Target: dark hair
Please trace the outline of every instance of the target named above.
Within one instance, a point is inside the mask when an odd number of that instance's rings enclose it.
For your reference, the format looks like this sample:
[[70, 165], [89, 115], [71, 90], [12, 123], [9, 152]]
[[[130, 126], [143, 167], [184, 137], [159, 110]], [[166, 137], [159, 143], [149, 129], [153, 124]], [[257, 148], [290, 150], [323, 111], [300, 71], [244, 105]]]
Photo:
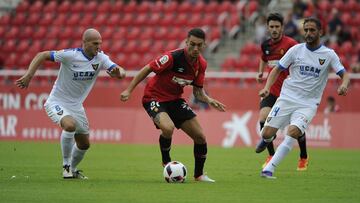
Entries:
[[303, 25], [304, 25], [309, 22], [313, 22], [315, 23], [317, 28], [319, 29], [317, 30], [321, 30], [322, 29], [322, 25], [319, 19], [318, 19], [314, 17], [307, 17], [309, 18], [305, 18]]
[[205, 32], [200, 28], [195, 28], [191, 29], [188, 33], [188, 36], [186, 37], [194, 36], [202, 39], [205, 40]]
[[283, 24], [284, 19], [283, 16], [279, 13], [270, 13], [267, 18], [267, 23], [268, 25], [271, 20], [273, 21], [277, 21], [281, 23], [282, 26]]

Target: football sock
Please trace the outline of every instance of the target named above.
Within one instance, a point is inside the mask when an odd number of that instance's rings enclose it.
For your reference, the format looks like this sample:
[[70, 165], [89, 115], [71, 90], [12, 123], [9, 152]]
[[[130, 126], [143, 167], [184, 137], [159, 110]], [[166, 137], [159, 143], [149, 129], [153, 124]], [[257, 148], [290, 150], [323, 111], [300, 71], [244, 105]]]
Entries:
[[171, 161], [170, 154], [171, 147], [171, 143], [172, 139], [171, 138], [169, 139], [166, 138], [161, 135], [160, 135], [159, 139], [160, 149], [162, 157], [162, 161], [164, 165], [165, 164]]
[[300, 158], [305, 159], [307, 158], [306, 140], [305, 133], [303, 135], [298, 138], [298, 142], [300, 149]]
[[79, 163], [80, 163], [84, 156], [87, 150], [82, 150], [77, 147], [77, 144], [74, 144], [73, 146], [72, 153], [72, 157], [70, 167], [72, 172], [76, 171], [76, 168]]
[[203, 171], [205, 160], [206, 162], [207, 148], [207, 144], [198, 144], [194, 143], [194, 151], [193, 149], [195, 161], [194, 177], [196, 178], [202, 175], [203, 175]]
[[265, 167], [263, 170], [264, 171], [269, 171], [274, 172], [275, 169], [278, 165], [285, 157], [290, 151], [292, 149], [293, 145], [296, 141], [297, 140], [289, 136], [285, 136], [285, 137], [282, 143], [280, 144], [271, 160], [270, 161]]
[[[275, 152], [273, 142], [272, 142], [268, 144], [267, 149], [270, 156], [273, 156]], [[259, 123], [260, 125], [260, 131], [263, 129], [265, 122], [260, 121]]]
[[60, 142], [61, 146], [63, 162], [63, 165], [70, 165], [71, 158], [71, 154], [74, 143], [75, 142], [74, 137], [75, 132], [68, 132], [64, 130], [63, 130], [61, 134]]

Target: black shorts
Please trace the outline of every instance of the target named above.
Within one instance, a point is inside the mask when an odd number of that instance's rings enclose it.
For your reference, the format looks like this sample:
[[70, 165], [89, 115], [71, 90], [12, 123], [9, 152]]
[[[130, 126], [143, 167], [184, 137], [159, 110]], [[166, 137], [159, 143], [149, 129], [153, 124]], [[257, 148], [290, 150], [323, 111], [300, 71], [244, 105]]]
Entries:
[[272, 94], [269, 94], [269, 95], [261, 100], [260, 105], [260, 109], [265, 108], [263, 107], [268, 107], [272, 108], [276, 101], [278, 97]]
[[196, 117], [196, 115], [184, 99], [178, 99], [173, 101], [161, 102], [153, 101], [145, 103], [143, 105], [149, 116], [154, 119], [159, 112], [166, 112], [169, 116], [175, 125], [175, 127], [179, 129], [181, 127], [182, 123], [195, 117]]

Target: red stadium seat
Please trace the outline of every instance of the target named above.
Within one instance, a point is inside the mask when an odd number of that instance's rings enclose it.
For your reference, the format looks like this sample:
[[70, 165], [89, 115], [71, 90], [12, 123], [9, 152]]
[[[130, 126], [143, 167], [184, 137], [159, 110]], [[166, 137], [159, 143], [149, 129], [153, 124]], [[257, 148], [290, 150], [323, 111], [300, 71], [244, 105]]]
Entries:
[[230, 1], [222, 1], [224, 2], [220, 3], [217, 9], [218, 10], [217, 12], [219, 13], [226, 12], [233, 13], [231, 12], [235, 11], [235, 5], [232, 5]]
[[80, 13], [84, 12], [84, 10], [85, 6], [83, 1], [79, 0], [75, 1], [74, 1], [70, 8], [71, 13]]
[[156, 32], [155, 31], [154, 38], [157, 40], [163, 40], [166, 36], [168, 34], [167, 29], [166, 27], [159, 27]]
[[332, 7], [330, 4], [329, 0], [321, 0], [318, 4], [319, 10], [323, 11], [324, 12], [330, 12], [330, 11]]
[[25, 13], [18, 13], [12, 20], [12, 24], [15, 25], [19, 26], [24, 24], [26, 20], [26, 16]]
[[56, 17], [58, 16], [54, 17], [54, 14], [52, 13], [45, 13], [45, 15], [40, 18], [38, 22], [38, 24], [44, 26], [48, 26], [52, 25], [54, 18], [58, 18]]
[[75, 13], [71, 15], [70, 15], [68, 19], [65, 21], [65, 25], [72, 26], [78, 26], [81, 19], [80, 15], [79, 13]]
[[68, 19], [68, 17], [66, 13], [60, 13], [59, 15], [58, 13], [54, 19], [52, 19], [51, 25], [54, 26], [60, 26], [60, 27], [65, 25], [65, 21], [69, 20]]
[[18, 61], [17, 59], [16, 64], [19, 68], [23, 68], [24, 69], [28, 67], [32, 59], [32, 55], [31, 57], [28, 53], [24, 53], [19, 56], [18, 54]]
[[60, 35], [60, 30], [61, 28], [57, 26], [50, 26], [52, 27], [48, 27], [48, 32], [46, 34], [45, 38], [48, 39], [58, 39], [59, 33]]
[[177, 19], [170, 23], [176, 26], [180, 26], [181, 27], [188, 24], [188, 20], [189, 18], [187, 14], [185, 13], [179, 13], [176, 18]]
[[16, 40], [14, 39], [8, 39], [10, 40], [6, 40], [1, 48], [4, 53], [8, 52], [10, 53], [15, 51], [16, 49]]
[[194, 5], [192, 5], [191, 10], [194, 14], [200, 14], [204, 12], [205, 10], [206, 5], [203, 1], [199, 1]]
[[150, 50], [153, 44], [153, 41], [151, 40], [147, 40], [145, 41], [141, 41], [138, 45], [137, 52], [141, 54], [144, 54], [150, 52]]
[[345, 9], [344, 3], [343, 0], [334, 0], [333, 4], [332, 5], [333, 8], [335, 8], [340, 11], [344, 11]]
[[148, 1], [141, 1], [141, 2], [137, 7], [136, 12], [141, 14], [145, 14], [144, 13], [146, 14], [149, 13], [152, 9], [152, 4]]
[[70, 14], [70, 8], [72, 5], [69, 0], [64, 0], [66, 1], [62, 1], [60, 5], [57, 7], [57, 11], [59, 11], [56, 13], [67, 13], [69, 12]]
[[152, 40], [154, 36], [155, 30], [153, 27], [145, 27], [141, 34], [140, 35], [138, 39], [142, 41], [145, 40]]
[[100, 14], [104, 14], [109, 13], [109, 10], [110, 12], [112, 8], [110, 7], [114, 6], [109, 2], [111, 1], [101, 1], [99, 5], [98, 5], [96, 9], [96, 13], [99, 15]]
[[162, 18], [160, 13], [154, 13], [150, 15], [148, 20], [147, 23], [148, 26], [158, 26], [160, 23], [161, 18]]
[[72, 27], [66, 26], [68, 27], [64, 27], [63, 30], [59, 31], [59, 36], [58, 34], [59, 39], [63, 40], [67, 40], [70, 39], [75, 31], [76, 30]]
[[55, 39], [47, 39], [43, 44], [42, 50], [45, 51], [47, 51], [56, 50], [57, 40]]
[[79, 25], [80, 25], [87, 27], [91, 27], [95, 25], [92, 24], [94, 17], [93, 13], [85, 13], [81, 18], [80, 23], [79, 21]]
[[37, 0], [38, 1], [34, 1], [36, 2], [30, 5], [32, 6], [29, 6], [29, 9], [30, 13], [41, 13], [43, 8], [43, 1]]
[[16, 8], [16, 13], [20, 13], [27, 12], [29, 8], [30, 5], [28, 1], [21, 1], [17, 7]]
[[68, 40], [60, 40], [57, 45], [56, 48], [58, 50], [72, 48], [70, 44], [70, 41]]
[[26, 24], [31, 26], [35, 25], [39, 25], [38, 24], [40, 20], [41, 14], [39, 13], [30, 13], [25, 22]]
[[17, 27], [10, 27], [10, 30], [6, 33], [4, 38], [7, 40], [13, 39], [17, 39], [20, 31], [21, 30]]
[[227, 56], [221, 65], [222, 70], [231, 71], [233, 71], [236, 66], [237, 62], [235, 58], [232, 56]]
[[56, 1], [55, 0], [51, 0], [53, 1], [50, 1], [45, 5], [43, 9], [43, 13], [52, 13], [56, 12], [58, 5]]
[[138, 47], [139, 45], [137, 41], [135, 40], [131, 40], [133, 41], [128, 41], [128, 43], [126, 43], [126, 48], [125, 46], [122, 52], [128, 54], [134, 53], [138, 51]]
[[219, 4], [215, 1], [210, 1], [205, 7], [205, 12], [209, 14], [209, 13], [212, 14], [216, 14], [217, 12], [217, 8], [218, 10]]
[[122, 23], [124, 19], [121, 19], [119, 14], [112, 14], [114, 15], [110, 15], [106, 22], [105, 22], [107, 26], [114, 26], [119, 25], [124, 26], [124, 24]]
[[141, 32], [141, 29], [138, 27], [133, 27], [128, 33], [127, 37], [125, 37], [129, 40], [138, 40], [136, 39], [140, 36]]
[[127, 48], [124, 46], [126, 46], [123, 41], [113, 41], [113, 42], [107, 51], [113, 53], [111, 54], [115, 54], [122, 53], [125, 48]]
[[5, 34], [8, 30], [8, 28], [4, 26], [0, 26], [0, 39], [3, 39], [5, 35]]
[[[115, 14], [119, 14], [122, 13], [125, 6], [125, 5], [123, 1], [115, 1], [115, 3], [111, 5], [111, 12]], [[108, 10], [107, 11], [108, 13]]]
[[18, 38], [21, 39], [26, 39], [31, 38], [32, 33], [34, 33], [34, 27], [30, 26], [23, 26], [20, 33], [19, 34]]
[[16, 52], [21, 53], [22, 53], [26, 52], [29, 48], [29, 41], [27, 40], [21, 40], [18, 44], [16, 50]]
[[47, 32], [47, 28], [43, 26], [39, 26], [37, 30], [36, 30], [34, 34], [33, 32], [32, 38], [36, 40], [37, 39], [43, 39], [45, 36]]
[[177, 10], [179, 13], [190, 13], [192, 9], [192, 5], [193, 6], [189, 1], [186, 1], [182, 2], [179, 6]]
[[83, 8], [85, 13], [90, 13], [94, 14], [96, 12], [98, 5], [97, 1], [93, 0], [89, 1], [83, 2]]
[[351, 55], [356, 53], [356, 49], [354, 49], [351, 41], [345, 41], [341, 46], [339, 52], [340, 55], [344, 55], [346, 56]]
[[104, 12], [105, 13], [100, 12], [94, 17], [96, 18], [92, 21], [92, 25], [96, 26], [94, 27], [99, 27], [104, 26], [108, 18], [108, 13]]
[[163, 17], [160, 21], [159, 27], [160, 26], [166, 26], [173, 25], [173, 24], [176, 19], [175, 15], [172, 13], [165, 13]]
[[137, 5], [136, 1], [131, 1], [129, 2], [125, 5], [125, 6], [123, 10], [125, 13], [135, 13], [137, 8]]
[[164, 10], [164, 5], [163, 1], [156, 1], [152, 7], [152, 11], [153, 15], [155, 13], [162, 13]]
[[179, 6], [177, 1], [170, 1], [165, 4], [164, 5], [164, 14], [166, 15], [176, 13], [177, 11], [178, 6]]
[[32, 40], [31, 49], [28, 49], [28, 53], [33, 56], [35, 56], [38, 52], [42, 51], [42, 40]]
[[191, 21], [188, 21], [187, 25], [191, 27], [200, 27], [202, 24], [202, 14], [200, 13], [195, 13], [197, 14], [192, 14], [191, 19]]
[[1, 28], [2, 26], [6, 26], [10, 25], [11, 21], [11, 18], [9, 14], [6, 14], [0, 17], [0, 24]]
[[136, 17], [133, 22], [133, 25], [138, 26], [143, 26], [147, 24], [149, 17], [146, 13], [139, 13]]

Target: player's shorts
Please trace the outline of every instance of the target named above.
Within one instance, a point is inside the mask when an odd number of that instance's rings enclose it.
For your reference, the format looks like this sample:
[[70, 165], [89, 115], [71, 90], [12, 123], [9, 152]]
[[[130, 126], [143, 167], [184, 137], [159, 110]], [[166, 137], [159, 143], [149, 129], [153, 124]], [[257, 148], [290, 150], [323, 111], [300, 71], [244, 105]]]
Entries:
[[73, 117], [76, 121], [76, 128], [75, 133], [78, 134], [89, 134], [89, 124], [85, 111], [85, 110], [81, 105], [81, 108], [72, 108], [66, 107], [63, 105], [59, 103], [55, 102], [46, 102], [44, 105], [47, 114], [50, 119], [55, 123], [61, 127], [61, 126], [60, 122], [62, 118], [66, 116], [69, 116]]
[[273, 106], [275, 103], [278, 97], [272, 94], [269, 94], [269, 95], [261, 100], [260, 105], [260, 109], [264, 108], [265, 107], [271, 107], [269, 108], [273, 107]]
[[197, 116], [196, 115], [191, 108], [186, 102], [184, 99], [178, 99], [176, 100], [164, 102], [150, 101], [152, 102], [143, 103], [143, 106], [147, 112], [149, 116], [153, 119], [161, 112], [166, 112], [174, 123], [175, 127], [179, 129], [184, 122], [193, 118]]
[[279, 98], [274, 105], [271, 110], [265, 122], [264, 126], [268, 126], [279, 129], [279, 128], [283, 128], [290, 124], [296, 126], [300, 129], [302, 133], [304, 133], [309, 124], [315, 115], [317, 110], [317, 108], [306, 106], [302, 104]]

